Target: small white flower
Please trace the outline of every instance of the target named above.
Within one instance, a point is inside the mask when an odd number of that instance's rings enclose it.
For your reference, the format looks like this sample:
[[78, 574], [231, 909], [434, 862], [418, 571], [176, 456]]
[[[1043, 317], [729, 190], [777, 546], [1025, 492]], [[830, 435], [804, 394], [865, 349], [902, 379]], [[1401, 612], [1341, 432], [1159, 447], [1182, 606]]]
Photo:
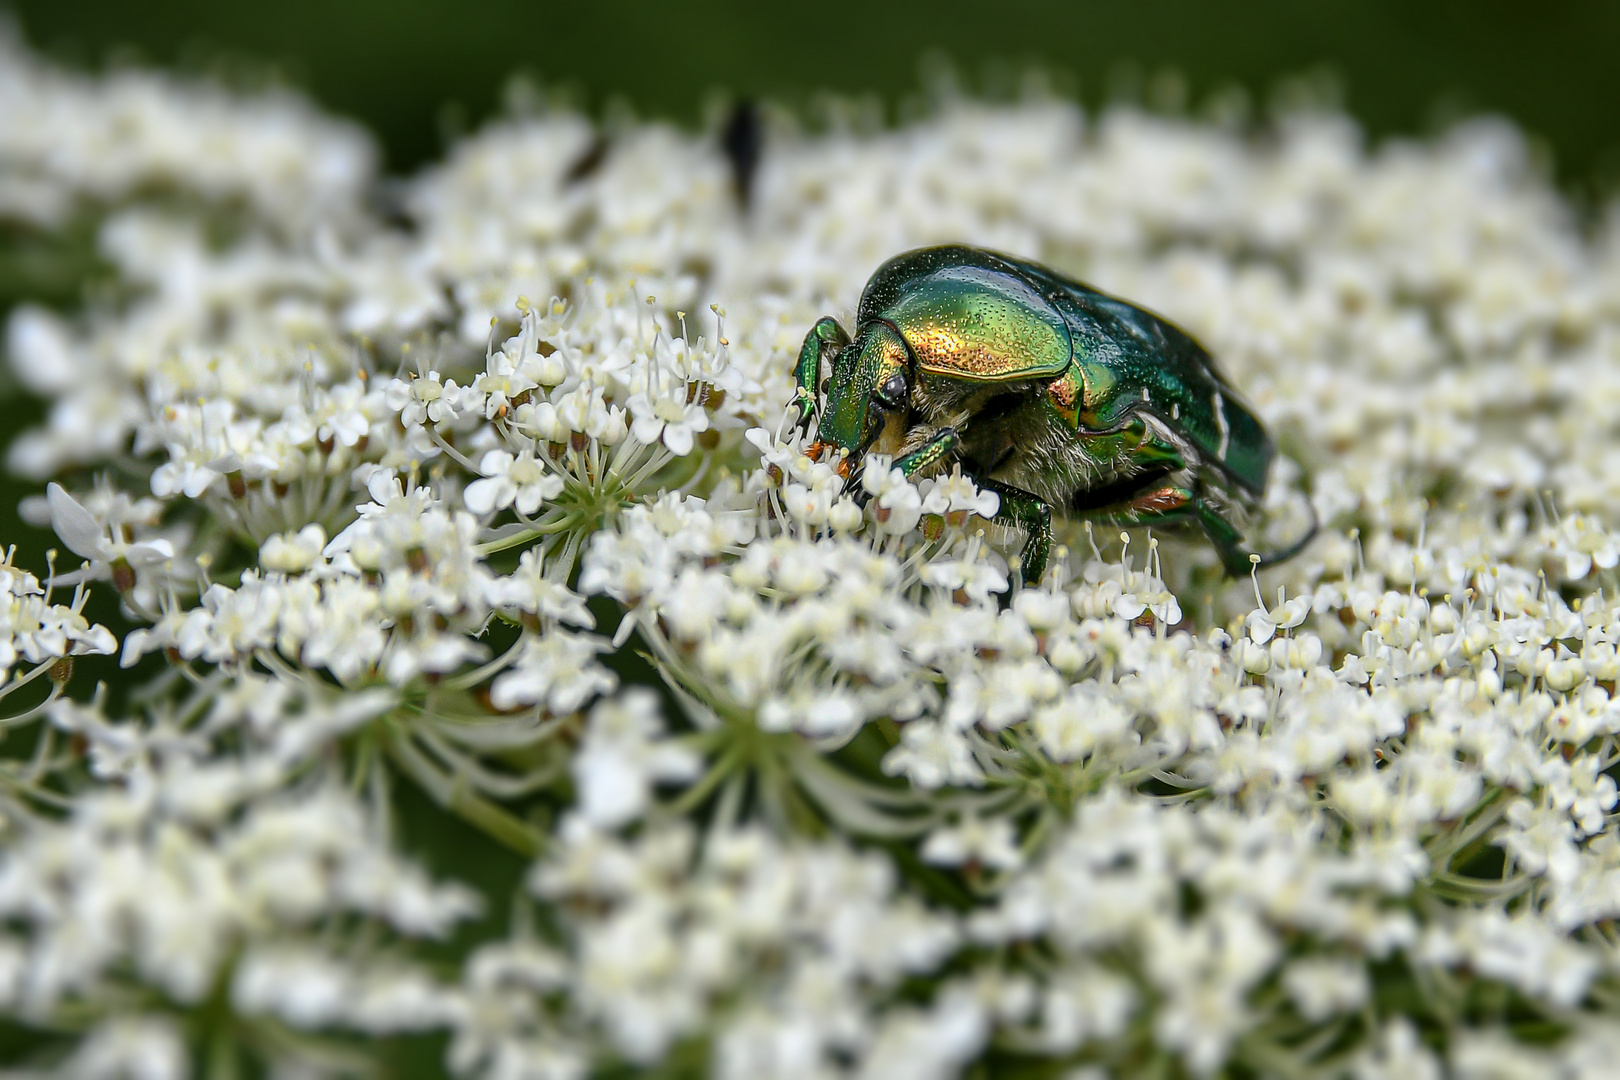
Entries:
[[1000, 498], [994, 491], [978, 488], [971, 479], [964, 476], [958, 466], [949, 474], [933, 480], [922, 493], [922, 513], [945, 515], [974, 515], [987, 519], [994, 517], [1000, 506]]
[[261, 545], [259, 558], [261, 567], [266, 571], [292, 575], [303, 573], [318, 562], [327, 543], [326, 533], [319, 524], [311, 523], [293, 534], [279, 533], [270, 537]]
[[883, 771], [890, 775], [903, 775], [918, 787], [929, 789], [946, 785], [975, 785], [983, 782], [982, 772], [974, 761], [969, 744], [962, 735], [931, 720], [918, 720], [908, 723], [902, 730], [900, 743], [886, 755], [883, 761]]
[[703, 763], [693, 751], [664, 739], [664, 724], [656, 694], [638, 687], [617, 698], [597, 704], [590, 712], [585, 738], [572, 763], [581, 815], [594, 826], [611, 829], [627, 824], [645, 812], [653, 783], [696, 780]]
[[987, 603], [991, 594], [1006, 592], [1009, 580], [1004, 572], [982, 557], [976, 557], [977, 551], [970, 551], [964, 558], [952, 560], [935, 560], [924, 567], [921, 576], [923, 581], [951, 593], [960, 592], [969, 600], [981, 604]]
[[1017, 835], [1012, 822], [1004, 817], [982, 818], [966, 816], [955, 825], [936, 829], [929, 834], [920, 851], [923, 860], [937, 865], [958, 866], [971, 862], [994, 870], [1007, 870], [1018, 866], [1022, 860], [1017, 844]]
[[1301, 959], [1289, 964], [1282, 977], [1283, 985], [1301, 1015], [1312, 1021], [1320, 1021], [1338, 1013], [1351, 1012], [1360, 1008], [1370, 993], [1370, 983], [1365, 964], [1351, 959]]
[[673, 399], [662, 395], [655, 397], [643, 393], [632, 396], [627, 403], [630, 412], [634, 418], [630, 426], [630, 432], [638, 441], [650, 446], [661, 441], [674, 455], [684, 456], [692, 452], [696, 435], [710, 429], [709, 415], [701, 405]]
[[1279, 595], [1279, 604], [1268, 610], [1261, 603], [1245, 617], [1245, 626], [1252, 641], [1259, 646], [1269, 642], [1278, 629], [1290, 629], [1301, 624], [1311, 611], [1311, 597], [1301, 595], [1288, 600]]
[[796, 483], [790, 483], [783, 488], [782, 501], [789, 515], [802, 524], [813, 527], [825, 524], [831, 510], [834, 493], [829, 487], [812, 488]]
[[171, 1020], [163, 1016], [134, 1014], [110, 1018], [93, 1029], [66, 1063], [61, 1075], [90, 1080], [180, 1080], [190, 1074], [190, 1063], [182, 1033]]
[[491, 699], [498, 708], [507, 709], [523, 705], [539, 705], [557, 715], [575, 711], [598, 694], [610, 692], [616, 686], [616, 678], [595, 659], [606, 643], [592, 638], [559, 630], [542, 636], [525, 637], [518, 657], [509, 670], [498, 677], [492, 685]]
[[88, 596], [82, 591], [76, 593], [72, 605], [51, 604], [35, 576], [0, 561], [0, 688], [19, 657], [31, 664], [43, 664], [51, 660], [72, 655], [109, 654], [117, 651], [117, 642], [109, 630], [101, 625], [89, 623], [80, 612]]
[[847, 534], [856, 532], [861, 526], [863, 515], [860, 507], [853, 499], [845, 497], [833, 502], [826, 515], [828, 525], [837, 533]]
[[122, 592], [134, 588], [141, 574], [160, 568], [176, 557], [173, 546], [167, 539], [160, 538], [147, 542], [128, 542], [114, 536], [113, 531], [94, 517], [90, 512], [59, 485], [53, 482], [47, 486], [51, 525], [66, 546], [73, 552], [90, 561], [92, 576], [113, 579]]
[[401, 422], [406, 428], [418, 427], [426, 423], [436, 424], [457, 419], [462, 407], [463, 390], [451, 379], [443, 379], [438, 371], [432, 370], [407, 380], [393, 379], [385, 391], [385, 403], [387, 407], [399, 413]]
[[470, 483], [464, 494], [464, 504], [475, 514], [483, 515], [515, 505], [519, 514], [530, 517], [537, 512], [544, 501], [556, 498], [566, 485], [564, 479], [535, 457], [533, 447], [525, 447], [516, 455], [495, 449], [485, 454], [478, 465], [484, 478]]
[[889, 535], [903, 535], [915, 528], [924, 510], [924, 501], [920, 490], [904, 474], [900, 469], [891, 467], [889, 459], [879, 455], [870, 455], [862, 475], [862, 487], [872, 497], [870, 513], [880, 532]]
[[1040, 707], [1033, 716], [1033, 728], [1043, 750], [1056, 761], [1076, 761], [1096, 751], [1098, 747], [1122, 741], [1131, 729], [1131, 715], [1094, 683], [1083, 683], [1069, 688], [1067, 695], [1059, 701]]

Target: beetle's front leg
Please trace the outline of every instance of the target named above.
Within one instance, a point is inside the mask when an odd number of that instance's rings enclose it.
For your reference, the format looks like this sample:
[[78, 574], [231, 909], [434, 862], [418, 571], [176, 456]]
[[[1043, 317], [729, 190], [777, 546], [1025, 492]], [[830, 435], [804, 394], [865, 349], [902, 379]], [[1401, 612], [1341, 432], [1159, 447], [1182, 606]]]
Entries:
[[1038, 496], [1022, 489], [991, 480], [974, 477], [975, 482], [980, 488], [996, 492], [1001, 503], [993, 518], [1025, 531], [1027, 540], [1020, 559], [1023, 579], [1026, 585], [1037, 585], [1044, 574], [1052, 541], [1052, 511], [1050, 505]]
[[828, 347], [841, 348], [850, 341], [849, 335], [834, 318], [825, 315], [815, 323], [804, 340], [796, 367], [796, 384], [795, 401], [800, 411], [797, 424], [801, 432], [806, 431], [818, 408], [820, 396], [817, 389], [824, 353]]
[[[898, 468], [907, 479], [912, 479], [918, 473], [949, 458], [960, 446], [960, 436], [956, 429], [948, 427], [939, 430], [922, 446], [895, 459], [890, 467]], [[851, 463], [853, 467], [847, 477], [845, 491], [853, 491], [858, 504], [864, 505], [868, 495], [860, 488], [864, 472], [864, 461]]]
[[[1026, 584], [1037, 584], [1043, 575], [1048, 560], [1052, 537], [1050, 505], [1032, 493], [995, 481], [973, 476], [976, 486], [996, 492], [1001, 502], [994, 518], [1024, 531], [1027, 539], [1022, 559], [1022, 572]], [[943, 428], [923, 446], [899, 458], [894, 463], [908, 478], [951, 457], [959, 448], [961, 437], [956, 428]]]
[[910, 479], [920, 472], [949, 458], [960, 447], [961, 435], [954, 427], [946, 427], [939, 430], [922, 446], [895, 459], [892, 466], [900, 469], [903, 475]]

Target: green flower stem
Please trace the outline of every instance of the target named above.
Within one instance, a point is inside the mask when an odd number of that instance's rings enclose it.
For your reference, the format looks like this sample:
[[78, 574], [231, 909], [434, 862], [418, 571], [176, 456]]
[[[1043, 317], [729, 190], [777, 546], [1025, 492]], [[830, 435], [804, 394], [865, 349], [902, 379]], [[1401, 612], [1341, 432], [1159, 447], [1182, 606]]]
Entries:
[[1288, 1050], [1274, 1042], [1260, 1038], [1251, 1032], [1237, 1041], [1234, 1056], [1252, 1064], [1259, 1075], [1278, 1077], [1288, 1080], [1313, 1080], [1326, 1075], [1323, 1071], [1310, 1065]]
[[436, 426], [429, 424], [426, 428], [433, 442], [448, 455], [474, 476], [480, 476], [481, 472], [476, 464], [462, 454], [439, 434]]
[[342, 1044], [336, 1040], [290, 1029], [280, 1022], [259, 1017], [245, 1018], [239, 1017], [236, 1021], [245, 1042], [256, 1052], [267, 1058], [287, 1058], [319, 1068], [323, 1074], [350, 1075], [364, 1077], [377, 1075], [374, 1060], [365, 1049]]
[[230, 998], [230, 987], [236, 962], [234, 957], [216, 973], [210, 993], [193, 1015], [193, 1020], [206, 1047], [206, 1060], [203, 1074], [207, 1080], [238, 1080], [241, 1074], [241, 1051], [238, 1040], [238, 1032]]
[[1536, 879], [1525, 876], [1499, 881], [1491, 881], [1445, 872], [1430, 874], [1428, 881], [1437, 893], [1449, 899], [1462, 899], [1476, 902], [1510, 900], [1533, 888]]
[[474, 546], [474, 552], [481, 557], [524, 546], [544, 537], [572, 530], [584, 522], [583, 515], [576, 511], [570, 511], [557, 520], [541, 525], [498, 539]]
[[390, 760], [440, 804], [526, 859], [535, 857], [546, 845], [542, 835], [505, 810], [470, 789], [464, 776], [446, 776], [411, 744], [408, 737], [390, 729], [383, 737], [383, 748]]
[[457, 692], [470, 689], [492, 677], [512, 662], [521, 644], [521, 640], [505, 652], [482, 665], [469, 671], [444, 679], [438, 684], [437, 689], [443, 692]]
[[[915, 837], [935, 826], [943, 816], [943, 808], [929, 805], [929, 800], [915, 792], [882, 788], [857, 778], [829, 763], [810, 746], [800, 742], [786, 757], [789, 774], [821, 810], [821, 815], [835, 824], [856, 834], [889, 839], [902, 839]], [[913, 811], [902, 816], [880, 809], [884, 806]]]
[[746, 748], [738, 741], [729, 746], [695, 784], [682, 793], [679, 798], [667, 807], [672, 815], [683, 816], [691, 812], [704, 802], [710, 794], [746, 761]]
[[1506, 789], [1496, 787], [1476, 808], [1476, 816], [1464, 826], [1436, 837], [1427, 849], [1427, 854], [1436, 866], [1445, 867], [1459, 854], [1485, 835], [1506, 813], [1512, 801], [1503, 797]]
[[371, 771], [375, 766], [377, 751], [376, 738], [370, 726], [362, 730], [356, 742], [352, 774], [350, 782], [350, 789], [357, 793], [364, 789], [370, 776]]
[[[52, 658], [39, 663], [26, 674], [18, 677], [0, 687], [0, 699], [3, 699], [14, 691], [32, 682], [49, 671], [52, 666], [57, 663], [57, 658]], [[0, 719], [0, 725], [19, 723], [29, 718], [43, 708], [44, 703], [17, 716]]]
[[72, 799], [58, 794], [40, 786], [34, 780], [17, 775], [18, 771], [8, 763], [5, 767], [0, 767], [0, 788], [26, 800], [32, 800], [65, 813], [73, 809], [74, 803]]
[[551, 768], [533, 769], [525, 775], [499, 775], [483, 767], [473, 758], [458, 752], [433, 732], [424, 728], [417, 731], [416, 736], [433, 754], [452, 769], [455, 776], [478, 790], [502, 799], [522, 798], [554, 782], [562, 771], [560, 763]]

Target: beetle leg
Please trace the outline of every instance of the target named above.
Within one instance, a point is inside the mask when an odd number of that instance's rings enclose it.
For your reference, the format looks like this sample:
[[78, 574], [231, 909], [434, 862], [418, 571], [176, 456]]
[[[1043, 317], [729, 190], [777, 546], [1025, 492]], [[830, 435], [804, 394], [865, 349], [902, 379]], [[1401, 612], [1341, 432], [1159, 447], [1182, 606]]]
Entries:
[[1249, 572], [1251, 564], [1242, 533], [1194, 490], [1170, 484], [1141, 491], [1126, 502], [1095, 510], [1096, 516], [1138, 525], [1171, 524], [1194, 516], [1215, 549], [1227, 573], [1232, 576], [1241, 576]]
[[1052, 540], [1052, 510], [1048, 503], [1033, 493], [995, 481], [973, 477], [979, 488], [996, 492], [1000, 499], [1000, 506], [994, 518], [1024, 531], [1027, 538], [1020, 560], [1025, 585], [1037, 585], [1045, 572]]
[[796, 367], [796, 383], [795, 402], [799, 408], [798, 426], [801, 432], [806, 430], [819, 405], [820, 397], [817, 384], [820, 378], [823, 357], [828, 347], [841, 348], [850, 341], [849, 335], [833, 317], [825, 316], [816, 322], [804, 339]]
[[1283, 549], [1255, 555], [1248, 551], [1241, 535], [1226, 519], [1200, 499], [1195, 499], [1195, 508], [1200, 524], [1215, 547], [1228, 574], [1234, 577], [1244, 576], [1254, 567], [1261, 568], [1282, 562], [1293, 557], [1315, 538], [1319, 525], [1315, 510], [1311, 506], [1311, 524], [1301, 537]]
[[1296, 554], [1313, 539], [1318, 529], [1313, 510], [1311, 526], [1303, 536], [1284, 549], [1260, 555], [1258, 563], [1254, 563], [1243, 535], [1236, 527], [1194, 491], [1173, 485], [1166, 485], [1140, 493], [1125, 503], [1097, 511], [1098, 516], [1122, 519], [1138, 525], [1166, 524], [1194, 517], [1215, 549], [1226, 572], [1235, 578], [1248, 574], [1252, 566], [1264, 567], [1287, 560]]
[[[895, 459], [891, 466], [900, 469], [903, 475], [909, 479], [917, 473], [945, 460], [957, 451], [961, 441], [959, 432], [954, 428], [941, 428], [925, 445]], [[861, 483], [864, 473], [864, 460], [855, 463], [840, 475], [845, 476], [845, 492], [854, 492], [859, 505], [865, 506], [866, 498]]]
[[1186, 489], [1171, 484], [1139, 494], [1131, 500], [1127, 508], [1138, 522], [1168, 521], [1184, 517], [1193, 503], [1203, 506], [1194, 494]]
[[[1210, 537], [1220, 549], [1224, 538], [1234, 544], [1241, 544], [1241, 535], [1203, 503], [1192, 490], [1172, 483], [1139, 491], [1126, 500], [1085, 507], [1081, 513], [1083, 517], [1133, 525], [1169, 524], [1183, 521], [1190, 515], [1209, 514], [1226, 530], [1220, 538], [1211, 532]], [[1212, 526], [1206, 525], [1206, 531], [1210, 531]]]
[[961, 439], [959, 432], [953, 426], [940, 429], [927, 443], [917, 449], [899, 457], [893, 463], [908, 479], [928, 468], [945, 460], [959, 448]]
[[1224, 517], [1202, 500], [1194, 497], [1192, 505], [1200, 525], [1216, 550], [1228, 575], [1237, 578], [1249, 573], [1253, 564], [1244, 544], [1242, 534]]
[[1313, 505], [1307, 499], [1306, 506], [1310, 513], [1310, 525], [1303, 535], [1283, 549], [1261, 554], [1257, 566], [1261, 568], [1286, 561], [1297, 554], [1315, 538], [1319, 530], [1320, 523]]

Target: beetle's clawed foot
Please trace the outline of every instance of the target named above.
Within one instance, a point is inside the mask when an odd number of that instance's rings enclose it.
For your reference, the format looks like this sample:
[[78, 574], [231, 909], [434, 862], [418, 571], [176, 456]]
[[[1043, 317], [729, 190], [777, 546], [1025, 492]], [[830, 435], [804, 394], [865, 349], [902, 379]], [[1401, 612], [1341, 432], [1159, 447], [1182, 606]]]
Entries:
[[855, 456], [842, 448], [837, 447], [835, 443], [819, 440], [810, 443], [803, 452], [813, 461], [820, 462], [830, 451], [835, 455], [829, 463], [839, 476], [848, 480], [852, 471], [856, 469]]
[[872, 494], [863, 486], [864, 465], [852, 470], [845, 482], [843, 494], [852, 497], [858, 507], [864, 508], [870, 500]]
[[1303, 534], [1283, 548], [1259, 554], [1250, 560], [1256, 569], [1262, 569], [1289, 560], [1299, 553], [1315, 539], [1320, 530], [1320, 520], [1312, 502], [1307, 497], [1305, 504], [1309, 519], [1309, 525]]
[[851, 453], [846, 449], [837, 447], [834, 443], [817, 440], [808, 445], [804, 452], [811, 460], [820, 462], [829, 452], [833, 452], [835, 456], [829, 463], [837, 475], [844, 480], [843, 493], [848, 494], [859, 488], [864, 470], [864, 464], [857, 460], [857, 455]]
[[815, 401], [812, 395], [801, 389], [797, 394], [793, 404], [797, 406], [799, 414], [794, 422], [794, 426], [801, 435], [807, 435], [815, 417]]

